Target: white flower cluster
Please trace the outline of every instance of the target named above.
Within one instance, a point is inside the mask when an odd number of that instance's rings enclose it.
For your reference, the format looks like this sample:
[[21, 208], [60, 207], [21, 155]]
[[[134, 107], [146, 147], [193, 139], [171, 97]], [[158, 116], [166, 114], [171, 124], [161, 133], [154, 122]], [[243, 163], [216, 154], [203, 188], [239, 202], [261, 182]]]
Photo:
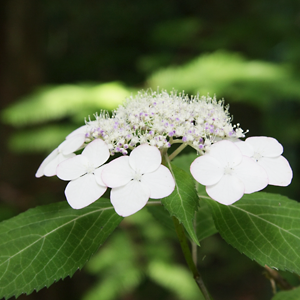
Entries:
[[[261, 190], [268, 184], [287, 186], [292, 180], [292, 171], [286, 159], [281, 156], [283, 148], [274, 138], [258, 137], [249, 138], [244, 142], [238, 138], [244, 137], [243, 130], [231, 124], [228, 109], [223, 102], [209, 97], [194, 97], [190, 99], [183, 94], [170, 93], [141, 92], [134, 98], [130, 98], [110, 116], [107, 112], [101, 112], [94, 121], [90, 121], [70, 134], [66, 138], [42, 163], [36, 173], [36, 177], [57, 175], [60, 179], [69, 181], [65, 191], [66, 198], [72, 208], [78, 209], [88, 206], [102, 196], [108, 188], [111, 188], [110, 199], [117, 213], [122, 216], [129, 216], [145, 206], [149, 198], [160, 199], [169, 196], [175, 188], [175, 181], [169, 169], [162, 165], [162, 156], [173, 143], [181, 143], [185, 146], [189, 145], [202, 155], [195, 160], [190, 167], [191, 173], [198, 182], [206, 186], [207, 193], [213, 199], [223, 204], [229, 205], [240, 199], [244, 193], [251, 193]], [[117, 153], [122, 155], [107, 163], [108, 159]], [[83, 148], [80, 155], [74, 153]], [[175, 152], [179, 152], [180, 146]]]

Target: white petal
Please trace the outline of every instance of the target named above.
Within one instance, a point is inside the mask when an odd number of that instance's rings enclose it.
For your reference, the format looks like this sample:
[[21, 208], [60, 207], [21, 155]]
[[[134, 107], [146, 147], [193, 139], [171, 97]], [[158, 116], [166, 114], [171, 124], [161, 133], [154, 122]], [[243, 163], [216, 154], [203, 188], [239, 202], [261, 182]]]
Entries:
[[129, 162], [129, 157], [127, 156], [123, 156], [113, 160], [109, 163], [105, 167], [102, 172], [102, 179], [105, 184], [109, 187], [114, 188], [119, 187], [125, 185], [131, 180], [134, 178], [134, 170], [130, 167]]
[[66, 160], [75, 156], [74, 152], [68, 155], [64, 155], [61, 153], [59, 153], [54, 159], [45, 166], [44, 171], [45, 176], [52, 176], [57, 175], [57, 168], [60, 163]]
[[[37, 171], [35, 175], [38, 178], [43, 176], [44, 174], [44, 170], [47, 165], [53, 160], [55, 159], [55, 158], [59, 153], [59, 152], [58, 148], [56, 148], [44, 159]], [[47, 175], [49, 176], [53, 176], [57, 174], [52, 174], [54, 175]]]
[[147, 186], [140, 182], [133, 180], [124, 186], [117, 188], [113, 188], [111, 191], [111, 197], [110, 195], [111, 202], [114, 207], [116, 212], [121, 216], [126, 217], [135, 213], [141, 209], [145, 206], [148, 200], [150, 195], [150, 191]]
[[232, 167], [236, 165], [237, 165], [241, 162], [242, 158], [242, 154], [240, 150], [235, 144], [235, 143], [225, 140], [213, 144], [210, 148], [208, 154], [218, 160], [223, 166], [227, 166], [229, 163]]
[[217, 159], [214, 158], [209, 155], [204, 155], [195, 159], [193, 163], [192, 163], [190, 167], [190, 171], [195, 180], [202, 184], [203, 185], [212, 185], [216, 183], [220, 180], [224, 173], [224, 168]]
[[174, 191], [175, 185], [175, 181], [170, 171], [166, 166], [160, 165], [160, 167], [155, 171], [150, 173], [146, 173], [146, 174], [142, 176], [141, 182], [148, 186], [150, 190], [150, 198], [154, 199], [158, 199], [163, 198], [168, 196]]
[[235, 175], [244, 183], [245, 189], [245, 193], [249, 194], [257, 191], [261, 190], [267, 186], [269, 180], [267, 174], [263, 168], [252, 159], [248, 157], [244, 156], [242, 161], [239, 165], [235, 167], [234, 171], [234, 175]]
[[236, 176], [232, 175], [224, 175], [218, 183], [214, 185], [208, 186], [207, 185], [206, 190], [209, 196], [213, 199], [220, 203], [225, 205], [229, 205], [237, 201], [243, 196], [244, 192], [244, 185]]
[[82, 155], [88, 157], [89, 161], [92, 163], [95, 168], [98, 167], [106, 162], [110, 156], [108, 147], [104, 141], [100, 139], [96, 139], [86, 146], [82, 153]]
[[260, 136], [258, 137], [250, 137], [245, 140], [245, 142], [251, 144], [253, 147], [255, 152], [256, 152], [265, 157], [276, 157], [282, 154], [283, 150], [283, 148], [281, 144], [275, 139], [270, 137], [266, 137]]
[[84, 125], [80, 127], [70, 133], [66, 138], [67, 139], [68, 139], [74, 136], [75, 135], [79, 134], [83, 134], [85, 135], [87, 131], [87, 127], [88, 129], [87, 125]]
[[78, 155], [76, 156], [64, 161], [58, 165], [57, 170], [57, 175], [60, 179], [65, 180], [72, 180], [77, 178], [88, 172], [88, 166], [89, 162], [87, 158], [82, 155]]
[[268, 175], [269, 179], [269, 184], [272, 185], [281, 186], [285, 186], [289, 185], [292, 179], [293, 175], [292, 169], [291, 168], [288, 162], [283, 156], [278, 156], [280, 157], [273, 158], [269, 158], [265, 157], [261, 158], [258, 162], [258, 164], [264, 168]]
[[252, 157], [254, 155], [254, 151], [253, 146], [249, 143], [244, 142], [244, 141], [239, 140], [234, 143], [238, 148], [239, 148], [243, 155], [250, 157]]
[[97, 183], [102, 186], [106, 186], [107, 185], [103, 182], [102, 177], [102, 173], [103, 169], [108, 165], [104, 165], [100, 167], [96, 169], [95, 169], [94, 173], [95, 177]]
[[130, 165], [134, 170], [138, 171], [143, 174], [154, 171], [160, 166], [161, 162], [161, 156], [160, 152], [157, 147], [151, 146], [147, 145], [149, 144], [144, 144], [139, 146], [132, 151], [130, 155], [129, 161]]
[[83, 176], [69, 182], [65, 190], [65, 194], [68, 202], [72, 208], [76, 209], [80, 209], [89, 205], [94, 202], [98, 199], [103, 195], [107, 188], [97, 184], [94, 174], [87, 174]]
[[60, 151], [65, 155], [67, 155], [80, 149], [82, 146], [85, 140], [85, 135], [83, 134], [76, 134], [78, 135], [74, 135], [68, 139], [65, 140], [59, 147]]

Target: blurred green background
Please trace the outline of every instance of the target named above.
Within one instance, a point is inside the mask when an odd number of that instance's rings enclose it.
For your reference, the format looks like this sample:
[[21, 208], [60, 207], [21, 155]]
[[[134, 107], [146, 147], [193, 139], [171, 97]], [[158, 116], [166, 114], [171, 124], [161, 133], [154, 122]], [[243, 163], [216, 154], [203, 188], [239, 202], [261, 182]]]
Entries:
[[[300, 199], [299, 169], [300, 133], [300, 4], [299, 0], [207, 1], [192, 0], [164, 1], [112, 0], [108, 1], [84, 0], [1, 0], [0, 5], [0, 133], [2, 141], [0, 151], [0, 219], [5, 219], [37, 205], [63, 200], [65, 183], [55, 178], [36, 179], [34, 175], [42, 159], [62, 141], [67, 134], [84, 123], [84, 119], [103, 109], [111, 110], [137, 90], [151, 88], [184, 91], [189, 94], [215, 95], [229, 104], [234, 123], [240, 123], [244, 130], [249, 129], [248, 136], [261, 135], [276, 137], [284, 146], [284, 156], [289, 160], [294, 172], [293, 183], [287, 188], [272, 187], [266, 190], [286, 195], [296, 200]], [[19, 299], [131, 300], [140, 299], [199, 299], [193, 281], [190, 277], [172, 231], [157, 222], [144, 210], [134, 216], [126, 219], [84, 270], [37, 293]], [[258, 300], [270, 299], [272, 294], [270, 284], [263, 274], [263, 269], [226, 244], [217, 234], [203, 241], [199, 254], [199, 263], [205, 281], [215, 300]], [[297, 283], [292, 275], [284, 274], [291, 283]]]

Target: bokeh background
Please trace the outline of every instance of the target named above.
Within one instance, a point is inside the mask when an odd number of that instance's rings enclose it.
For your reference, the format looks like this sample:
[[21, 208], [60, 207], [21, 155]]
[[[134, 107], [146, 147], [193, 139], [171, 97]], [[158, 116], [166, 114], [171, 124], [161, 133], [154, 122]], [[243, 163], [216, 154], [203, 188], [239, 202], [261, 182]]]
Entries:
[[[207, 1], [185, 0], [172, 1], [106, 0], [1, 0], [0, 5], [0, 133], [1, 137], [0, 160], [0, 219], [4, 220], [35, 206], [63, 200], [65, 183], [55, 178], [35, 178], [34, 174], [43, 158], [62, 141], [67, 134], [84, 123], [84, 119], [103, 109], [112, 110], [127, 97], [140, 89], [173, 89], [190, 94], [215, 95], [229, 104], [234, 123], [240, 123], [244, 130], [249, 129], [248, 136], [258, 135], [273, 136], [284, 145], [284, 154], [294, 170], [294, 180], [288, 188], [273, 187], [266, 190], [286, 195], [295, 200], [300, 200], [299, 168], [300, 134], [300, 4], [298, 0]], [[40, 299], [110, 300], [163, 299], [199, 299], [195, 285], [187, 270], [173, 232], [157, 222], [145, 209], [133, 217], [127, 218], [82, 271], [76, 272], [72, 279], [60, 280], [49, 288], [18, 298], [23, 300]], [[272, 294], [270, 283], [265, 277], [263, 268], [250, 260], [225, 243], [217, 234], [203, 241], [198, 256], [204, 279], [215, 300], [251, 300], [270, 299]], [[291, 274], [282, 273], [292, 284], [298, 284], [297, 278]]]

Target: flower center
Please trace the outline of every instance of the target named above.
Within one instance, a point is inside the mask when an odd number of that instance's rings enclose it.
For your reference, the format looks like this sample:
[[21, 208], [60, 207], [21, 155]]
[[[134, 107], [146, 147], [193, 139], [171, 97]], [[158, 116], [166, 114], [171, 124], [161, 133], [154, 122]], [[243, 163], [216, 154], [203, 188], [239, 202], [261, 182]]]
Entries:
[[256, 152], [255, 152], [253, 156], [253, 157], [256, 161], [256, 162], [260, 160], [262, 157], [262, 155], [260, 153]]
[[224, 171], [224, 175], [231, 175], [233, 172], [233, 168], [228, 165], [226, 167], [225, 165]]
[[131, 180], [135, 180], [140, 182], [142, 178], [142, 175], [144, 175], [139, 172], [141, 171], [136, 171], [133, 176], [133, 179]]
[[93, 173], [95, 170], [94, 166], [90, 163], [89, 163], [86, 168], [86, 172], [89, 174]]

